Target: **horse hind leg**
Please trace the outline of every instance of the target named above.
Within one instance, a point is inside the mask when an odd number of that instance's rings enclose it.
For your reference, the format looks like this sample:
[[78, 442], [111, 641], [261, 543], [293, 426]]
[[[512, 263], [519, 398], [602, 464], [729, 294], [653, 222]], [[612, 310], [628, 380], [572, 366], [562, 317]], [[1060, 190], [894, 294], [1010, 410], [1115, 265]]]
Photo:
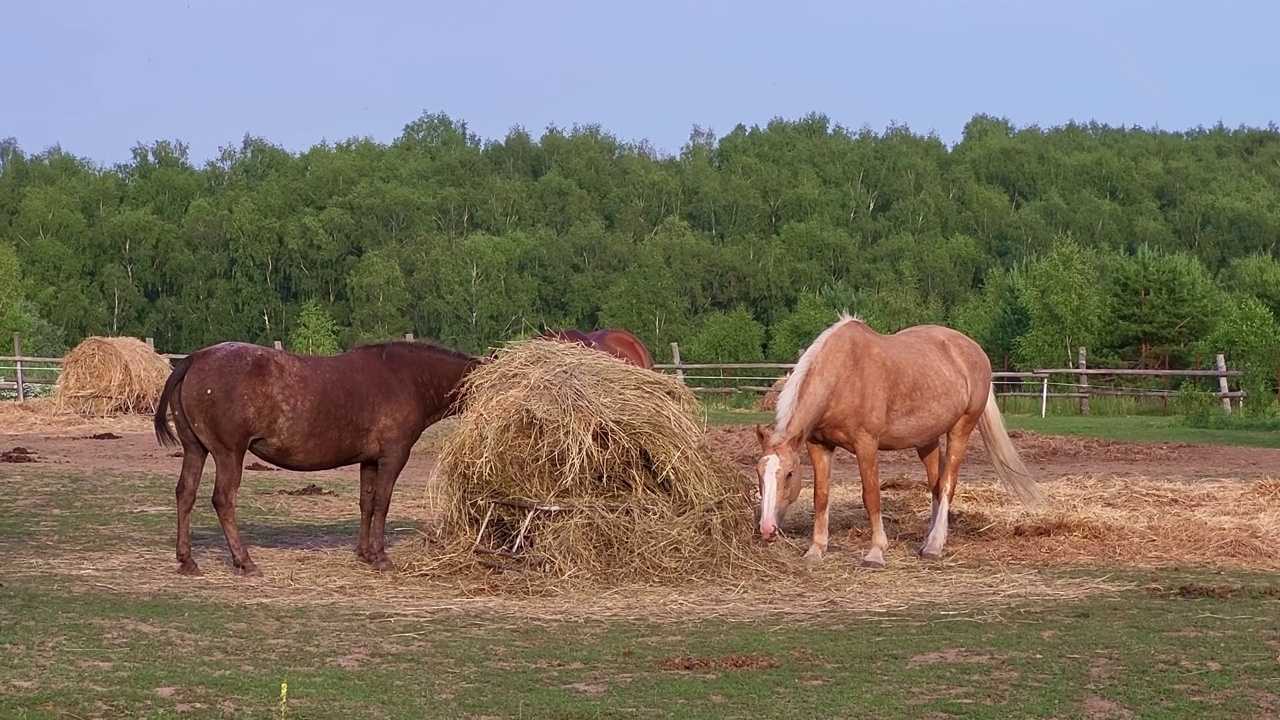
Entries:
[[945, 455], [942, 470], [936, 490], [934, 494], [934, 518], [924, 544], [919, 551], [920, 558], [927, 560], [939, 560], [943, 558], [948, 532], [950, 507], [958, 481], [958, 470], [965, 456], [969, 438], [977, 423], [976, 418], [964, 418], [948, 432]]
[[256, 576], [262, 574], [251, 559], [239, 532], [236, 518], [235, 503], [242, 476], [245, 448], [234, 450], [224, 450], [214, 453], [216, 478], [212, 501], [224, 533], [232, 559], [233, 566], [240, 573], [247, 576]]
[[374, 509], [378, 467], [375, 462], [365, 462], [360, 465], [360, 493], [359, 504], [361, 513], [356, 552], [358, 558], [370, 563], [369, 547], [370, 528]]
[[917, 550], [917, 554], [923, 556], [928, 537], [932, 535], [939, 516], [940, 498], [940, 477], [942, 470], [943, 456], [938, 438], [929, 443], [918, 447], [917, 453], [926, 471], [927, 483], [932, 499], [931, 515], [926, 534], [926, 543], [922, 543]]
[[409, 449], [402, 452], [385, 456], [378, 462], [372, 505], [372, 515], [368, 537], [367, 552], [364, 559], [378, 571], [390, 571], [395, 569], [385, 550], [385, 524], [395, 484], [400, 473], [408, 460]]
[[193, 511], [204, 466], [209, 453], [193, 432], [180, 413], [175, 422], [183, 449], [183, 462], [175, 490], [177, 519], [176, 559], [179, 564], [178, 573], [184, 575], [197, 576], [202, 574], [192, 555], [190, 540], [190, 519]]

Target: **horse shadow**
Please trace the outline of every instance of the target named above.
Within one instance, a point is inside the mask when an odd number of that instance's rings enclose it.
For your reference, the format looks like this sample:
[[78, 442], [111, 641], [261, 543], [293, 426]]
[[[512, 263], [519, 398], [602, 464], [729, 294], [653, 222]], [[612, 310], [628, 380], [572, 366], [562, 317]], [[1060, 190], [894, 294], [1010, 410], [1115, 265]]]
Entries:
[[[319, 523], [289, 523], [257, 522], [243, 523], [239, 529], [245, 544], [253, 547], [288, 550], [330, 550], [348, 548], [354, 550], [358, 537], [359, 523], [357, 518], [347, 521], [335, 521]], [[425, 523], [409, 520], [398, 520], [386, 526], [385, 547], [390, 548], [420, 534], [425, 529]], [[192, 548], [226, 548], [226, 540], [220, 525], [215, 523], [191, 528]]]

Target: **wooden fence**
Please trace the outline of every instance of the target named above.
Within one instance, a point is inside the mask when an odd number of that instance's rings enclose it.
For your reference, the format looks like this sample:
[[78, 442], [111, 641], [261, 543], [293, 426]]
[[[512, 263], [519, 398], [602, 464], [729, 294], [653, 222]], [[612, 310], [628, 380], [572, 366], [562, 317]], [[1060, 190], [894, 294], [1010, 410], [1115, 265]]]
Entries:
[[[1080, 414], [1088, 415], [1090, 397], [1111, 396], [1160, 399], [1166, 402], [1179, 391], [1169, 388], [1171, 378], [1202, 378], [1217, 379], [1215, 393], [1226, 413], [1232, 412], [1234, 400], [1238, 406], [1245, 396], [1244, 390], [1231, 390], [1229, 379], [1243, 376], [1242, 371], [1227, 369], [1224, 354], [1216, 354], [1214, 369], [1197, 370], [1187, 369], [1088, 368], [1086, 348], [1079, 349], [1076, 367], [1052, 368], [1021, 372], [993, 371], [993, 384], [999, 397], [1035, 397], [1040, 399], [1040, 415], [1045, 417], [1050, 398], [1072, 398], [1077, 400]], [[697, 393], [710, 394], [767, 393], [777, 379], [794, 368], [795, 363], [682, 363], [678, 343], [671, 343], [672, 362], [655, 364], [654, 369], [673, 374]], [[31, 387], [55, 385], [63, 358], [24, 356], [20, 334], [15, 333], [13, 339], [13, 356], [0, 356], [0, 391], [15, 392], [18, 400], [25, 400]], [[1165, 388], [1137, 387], [1091, 384], [1090, 378], [1112, 380], [1127, 378], [1153, 378], [1165, 380]], [[164, 353], [168, 359], [183, 358], [184, 354]], [[154, 347], [153, 338], [144, 338], [147, 344]], [[404, 339], [413, 340], [415, 335], [407, 333]], [[272, 344], [279, 350], [281, 343], [276, 341]]]
[[[1050, 398], [1072, 398], [1077, 400], [1080, 414], [1088, 415], [1090, 397], [1108, 396], [1159, 399], [1167, 405], [1168, 399], [1177, 395], [1179, 391], [1168, 387], [1172, 378], [1199, 378], [1216, 379], [1215, 393], [1226, 413], [1232, 412], [1234, 399], [1237, 408], [1245, 396], [1245, 391], [1231, 388], [1229, 380], [1243, 376], [1243, 371], [1227, 369], [1224, 354], [1215, 355], [1215, 369], [1087, 368], [1087, 349], [1080, 347], [1076, 367], [1050, 368], [1019, 372], [993, 371], [992, 378], [998, 397], [1034, 397], [1040, 399], [1040, 415], [1045, 417]], [[671, 343], [672, 363], [655, 364], [655, 369], [672, 373], [699, 393], [709, 394], [766, 393], [777, 379], [794, 368], [795, 363], [682, 363], [678, 343]], [[1090, 378], [1112, 380], [1127, 378], [1164, 379], [1165, 388], [1137, 387], [1091, 384]]]

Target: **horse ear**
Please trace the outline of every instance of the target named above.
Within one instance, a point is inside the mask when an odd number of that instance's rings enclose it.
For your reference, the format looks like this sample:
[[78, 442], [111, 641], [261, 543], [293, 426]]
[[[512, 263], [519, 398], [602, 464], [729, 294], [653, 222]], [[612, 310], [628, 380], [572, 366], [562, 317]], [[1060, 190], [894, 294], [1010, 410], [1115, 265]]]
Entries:
[[758, 422], [755, 426], [755, 430], [757, 438], [762, 450], [767, 449], [768, 435], [762, 426]]

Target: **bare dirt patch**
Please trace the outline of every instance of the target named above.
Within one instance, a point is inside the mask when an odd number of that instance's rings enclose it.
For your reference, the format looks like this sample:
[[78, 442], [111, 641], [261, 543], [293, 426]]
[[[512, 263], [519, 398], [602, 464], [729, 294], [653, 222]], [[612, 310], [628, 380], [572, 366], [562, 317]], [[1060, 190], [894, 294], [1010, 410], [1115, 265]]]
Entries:
[[1082, 706], [1084, 717], [1093, 720], [1133, 718], [1134, 713], [1119, 703], [1096, 696], [1089, 696], [1084, 699]]
[[780, 666], [777, 661], [758, 655], [740, 654], [717, 658], [686, 656], [664, 659], [657, 663], [659, 669], [666, 671], [681, 671], [685, 672], [696, 671], [749, 670], [769, 669]]
[[962, 649], [951, 648], [940, 651], [914, 655], [907, 660], [907, 667], [912, 668], [940, 663], [954, 664], [961, 663], [974, 663], [983, 664], [990, 663], [992, 659], [991, 655], [970, 653]]

